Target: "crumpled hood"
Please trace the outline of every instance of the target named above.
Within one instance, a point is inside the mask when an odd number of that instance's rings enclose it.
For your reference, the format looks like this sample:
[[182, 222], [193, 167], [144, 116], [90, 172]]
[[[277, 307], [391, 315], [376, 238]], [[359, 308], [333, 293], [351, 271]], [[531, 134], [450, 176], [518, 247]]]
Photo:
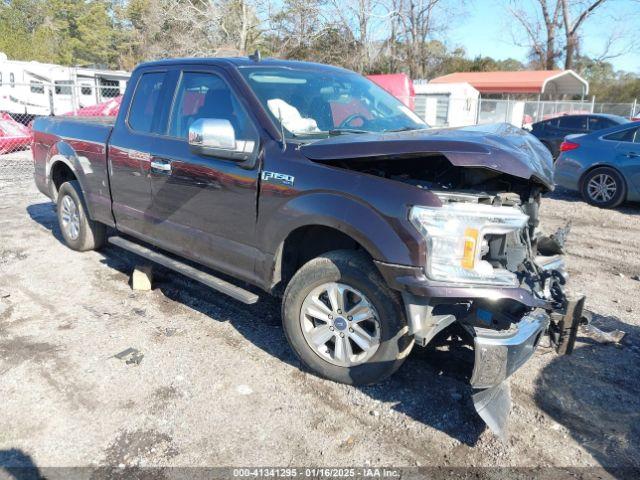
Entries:
[[507, 123], [446, 129], [430, 129], [392, 133], [353, 134], [336, 136], [306, 144], [300, 147], [301, 153], [311, 160], [320, 162], [324, 161], [388, 157], [425, 153], [442, 153], [454, 166], [486, 168], [540, 183], [550, 190], [553, 190], [553, 162], [551, 154], [537, 138], [525, 131]]

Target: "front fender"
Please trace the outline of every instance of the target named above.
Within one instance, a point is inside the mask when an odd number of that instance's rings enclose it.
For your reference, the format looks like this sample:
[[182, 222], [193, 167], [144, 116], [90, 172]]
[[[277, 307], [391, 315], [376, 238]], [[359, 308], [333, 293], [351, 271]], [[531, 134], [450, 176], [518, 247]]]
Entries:
[[306, 226], [323, 226], [333, 228], [347, 235], [360, 244], [374, 259], [382, 262], [403, 265], [419, 265], [420, 252], [424, 252], [424, 241], [408, 222], [408, 209], [403, 216], [404, 220], [386, 216], [371, 205], [360, 200], [346, 195], [332, 192], [311, 192], [293, 198], [284, 204], [270, 216], [271, 220], [264, 228], [261, 236], [266, 243], [263, 247], [263, 252], [270, 252], [266, 259], [265, 271], [273, 272], [278, 253], [286, 239], [293, 231]]

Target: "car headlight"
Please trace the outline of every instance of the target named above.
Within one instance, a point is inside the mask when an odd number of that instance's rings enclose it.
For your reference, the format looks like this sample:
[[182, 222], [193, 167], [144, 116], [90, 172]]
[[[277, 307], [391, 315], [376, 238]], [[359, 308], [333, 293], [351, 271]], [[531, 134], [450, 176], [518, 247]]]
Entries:
[[518, 282], [515, 274], [503, 268], [496, 268], [487, 261], [482, 259], [484, 238], [488, 235], [504, 235], [517, 232], [527, 224], [528, 218], [519, 208], [472, 203], [449, 203], [439, 207], [430, 207], [414, 206], [410, 212], [410, 220], [427, 241], [426, 273], [429, 279], [451, 283], [465, 283], [516, 286]]

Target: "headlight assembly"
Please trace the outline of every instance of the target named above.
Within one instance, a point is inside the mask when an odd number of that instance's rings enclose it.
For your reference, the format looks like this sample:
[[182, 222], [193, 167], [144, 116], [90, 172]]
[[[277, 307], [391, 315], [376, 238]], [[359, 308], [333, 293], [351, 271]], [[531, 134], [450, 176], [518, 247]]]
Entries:
[[462, 283], [517, 286], [517, 279], [514, 273], [502, 268], [496, 268], [487, 261], [482, 259], [484, 238], [488, 235], [502, 235], [517, 232], [527, 224], [528, 218], [519, 208], [472, 203], [449, 203], [439, 207], [430, 207], [414, 206], [410, 212], [410, 221], [421, 233], [427, 241], [426, 274], [430, 279], [450, 283]]

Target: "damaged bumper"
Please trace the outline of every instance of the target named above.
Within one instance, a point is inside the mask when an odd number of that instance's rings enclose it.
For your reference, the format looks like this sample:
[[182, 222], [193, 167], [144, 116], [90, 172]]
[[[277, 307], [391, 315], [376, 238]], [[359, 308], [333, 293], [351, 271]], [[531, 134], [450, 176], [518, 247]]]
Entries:
[[[417, 345], [425, 346], [441, 331], [456, 322], [471, 336], [474, 349], [474, 365], [469, 384], [476, 390], [473, 396], [474, 405], [479, 415], [500, 438], [505, 439], [508, 415], [511, 403], [507, 379], [530, 359], [544, 336], [548, 335], [559, 354], [570, 354], [576, 339], [577, 330], [583, 316], [584, 297], [568, 300], [561, 289], [566, 280], [566, 268], [561, 254], [535, 258], [539, 273], [535, 283], [518, 287], [482, 287], [436, 284], [427, 279], [422, 272], [405, 270], [394, 267], [387, 269], [381, 268], [385, 277], [392, 277], [392, 281], [402, 293], [407, 313], [409, 331], [414, 337]], [[524, 312], [515, 317], [500, 310], [510, 302], [519, 304]], [[442, 308], [444, 304], [462, 306], [461, 315], [453, 309]], [[501, 317], [502, 326], [498, 328], [493, 321]]]
[[474, 388], [483, 389], [500, 384], [525, 363], [533, 354], [549, 324], [549, 316], [541, 311], [526, 316], [509, 330], [505, 331], [499, 331], [473, 326], [475, 359], [474, 368], [470, 382]]

